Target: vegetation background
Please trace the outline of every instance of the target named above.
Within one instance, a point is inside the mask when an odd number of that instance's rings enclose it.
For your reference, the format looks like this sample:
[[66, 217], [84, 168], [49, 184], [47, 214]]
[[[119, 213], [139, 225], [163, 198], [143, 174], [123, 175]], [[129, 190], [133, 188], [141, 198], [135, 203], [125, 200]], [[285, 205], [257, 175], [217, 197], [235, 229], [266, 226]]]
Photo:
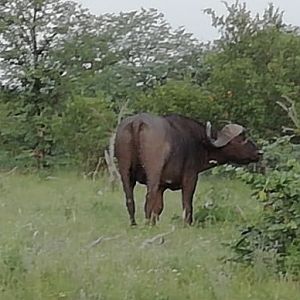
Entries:
[[[246, 5], [238, 1], [231, 5], [224, 3], [228, 12], [220, 17], [211, 9], [205, 10], [220, 33], [219, 40], [203, 43], [182, 28], [173, 29], [158, 10], [153, 9], [96, 16], [73, 1], [39, 0], [2, 0], [0, 7], [0, 171], [0, 222], [2, 230], [0, 238], [0, 299], [199, 299], [199, 295], [205, 299], [298, 299], [300, 260], [300, 180], [299, 147], [300, 39], [299, 28], [283, 23], [283, 13], [270, 4], [261, 15], [252, 16]], [[120, 190], [112, 191], [107, 189], [105, 154], [119, 118], [142, 110], [162, 114], [176, 112], [202, 120], [210, 120], [218, 127], [229, 121], [243, 124], [265, 149], [265, 158], [261, 164], [243, 169], [225, 166], [216, 170], [212, 180], [206, 177], [197, 194], [196, 222], [192, 229], [183, 229], [179, 220], [180, 210], [176, 194], [169, 194], [169, 205], [158, 228], [140, 228], [133, 230], [127, 227], [127, 217]], [[172, 223], [175, 229], [164, 238], [141, 247], [148, 238], [169, 231]], [[90, 245], [100, 235], [100, 242]]]

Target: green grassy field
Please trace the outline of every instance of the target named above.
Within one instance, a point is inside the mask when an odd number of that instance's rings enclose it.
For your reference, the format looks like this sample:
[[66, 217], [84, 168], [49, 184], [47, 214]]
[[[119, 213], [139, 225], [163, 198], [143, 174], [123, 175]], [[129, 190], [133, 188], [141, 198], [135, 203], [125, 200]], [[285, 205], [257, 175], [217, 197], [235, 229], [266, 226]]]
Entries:
[[[165, 207], [161, 220], [155, 228], [143, 226], [144, 187], [138, 187], [136, 194], [138, 227], [130, 228], [122, 191], [110, 192], [104, 179], [93, 182], [71, 174], [60, 174], [49, 179], [41, 178], [36, 175], [0, 175], [0, 299], [6, 300], [19, 299], [25, 300], [48, 299], [133, 299], [141, 300], [146, 299], [172, 300], [177, 299], [215, 299], [230, 300], [257, 299], [284, 300], [300, 299], [300, 283], [273, 277], [260, 262], [251, 270], [224, 264], [219, 260], [225, 255], [230, 255], [230, 250], [222, 243], [232, 239], [238, 232], [239, 224], [258, 217], [259, 206], [250, 196], [250, 191], [242, 183], [210, 177], [199, 183], [196, 195], [195, 207], [201, 205], [210, 198], [222, 205], [237, 211], [236, 219], [231, 217], [215, 224], [209, 224], [203, 228], [195, 227], [185, 228], [177, 216], [181, 216], [180, 193], [170, 192], [166, 193]], [[163, 240], [158, 239], [151, 243], [144, 242], [162, 233], [170, 232]]]

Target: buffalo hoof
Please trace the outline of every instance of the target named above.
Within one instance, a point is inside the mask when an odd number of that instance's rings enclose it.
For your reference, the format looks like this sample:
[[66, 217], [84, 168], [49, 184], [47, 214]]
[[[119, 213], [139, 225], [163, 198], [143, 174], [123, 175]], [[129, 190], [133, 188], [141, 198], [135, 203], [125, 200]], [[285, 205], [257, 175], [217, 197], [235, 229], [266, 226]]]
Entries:
[[136, 221], [131, 221], [131, 224], [129, 224], [133, 227], [137, 226], [137, 225]]
[[183, 227], [186, 228], [192, 227], [192, 225], [193, 225], [191, 220], [184, 219], [183, 222]]
[[151, 225], [153, 226], [157, 225], [156, 224], [159, 220], [159, 215], [154, 213], [151, 215]]

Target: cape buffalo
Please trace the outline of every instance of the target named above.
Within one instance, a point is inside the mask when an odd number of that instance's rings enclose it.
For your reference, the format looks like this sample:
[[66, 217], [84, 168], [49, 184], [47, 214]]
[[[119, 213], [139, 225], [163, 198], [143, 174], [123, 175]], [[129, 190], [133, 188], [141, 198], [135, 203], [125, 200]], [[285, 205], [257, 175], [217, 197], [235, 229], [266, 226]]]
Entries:
[[212, 130], [210, 122], [204, 123], [179, 115], [156, 116], [146, 113], [141, 113], [124, 119], [117, 128], [115, 144], [115, 151], [126, 199], [126, 205], [130, 217], [131, 225], [136, 225], [135, 216], [135, 205], [133, 193], [136, 182], [147, 185], [147, 191], [144, 209], [146, 220], [154, 225], [163, 209], [163, 194], [166, 189], [177, 190], [182, 189], [182, 203], [185, 223], [192, 224], [193, 212], [192, 201], [198, 177], [198, 173], [218, 165], [229, 163], [247, 164], [251, 162], [257, 162], [262, 154], [254, 142], [246, 138], [244, 126], [236, 124], [228, 124], [220, 131]]

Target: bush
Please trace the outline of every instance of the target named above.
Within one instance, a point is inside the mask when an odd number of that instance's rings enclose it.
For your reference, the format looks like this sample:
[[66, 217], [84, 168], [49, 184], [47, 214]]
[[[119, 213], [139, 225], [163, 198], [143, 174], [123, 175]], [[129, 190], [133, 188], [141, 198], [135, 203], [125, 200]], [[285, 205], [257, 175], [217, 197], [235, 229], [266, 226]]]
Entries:
[[255, 224], [251, 224], [242, 230], [240, 238], [231, 245], [235, 253], [233, 260], [239, 262], [250, 264], [254, 263], [257, 252], [261, 251], [274, 254], [278, 272], [286, 273], [290, 271], [300, 274], [299, 264], [300, 226], [300, 162], [293, 157], [297, 154], [294, 146], [289, 142], [289, 138], [285, 137], [277, 140], [271, 144], [265, 145], [264, 149], [265, 153], [264, 163], [266, 167], [263, 174], [253, 172], [240, 168], [235, 168], [235, 175], [253, 187], [253, 196], [262, 203], [262, 215], [259, 221]]
[[116, 120], [115, 116], [104, 98], [91, 98], [77, 97], [68, 105], [64, 114], [58, 121], [57, 123], [53, 124], [56, 140], [56, 144], [58, 145], [56, 155], [61, 154], [86, 172], [94, 170], [100, 158], [103, 157], [103, 153], [105, 148], [108, 144], [109, 137], [114, 128]]
[[186, 80], [187, 81], [170, 81], [164, 85], [156, 87], [153, 91], [140, 95], [138, 99], [135, 102], [134, 107], [136, 111], [146, 111], [158, 114], [166, 114], [179, 113], [187, 116], [205, 120], [210, 120], [214, 121], [218, 120], [219, 111], [220, 109], [215, 100], [209, 93], [200, 87]]
[[[198, 205], [195, 210], [194, 221], [195, 225], [198, 226], [203, 227], [207, 225], [212, 225], [221, 222], [243, 222], [243, 217], [237, 207], [232, 205], [231, 206], [227, 204], [232, 196], [231, 192], [227, 190], [228, 191], [220, 191], [212, 187], [204, 196], [205, 201], [203, 205]], [[196, 200], [196, 203], [201, 202], [199, 195]]]

